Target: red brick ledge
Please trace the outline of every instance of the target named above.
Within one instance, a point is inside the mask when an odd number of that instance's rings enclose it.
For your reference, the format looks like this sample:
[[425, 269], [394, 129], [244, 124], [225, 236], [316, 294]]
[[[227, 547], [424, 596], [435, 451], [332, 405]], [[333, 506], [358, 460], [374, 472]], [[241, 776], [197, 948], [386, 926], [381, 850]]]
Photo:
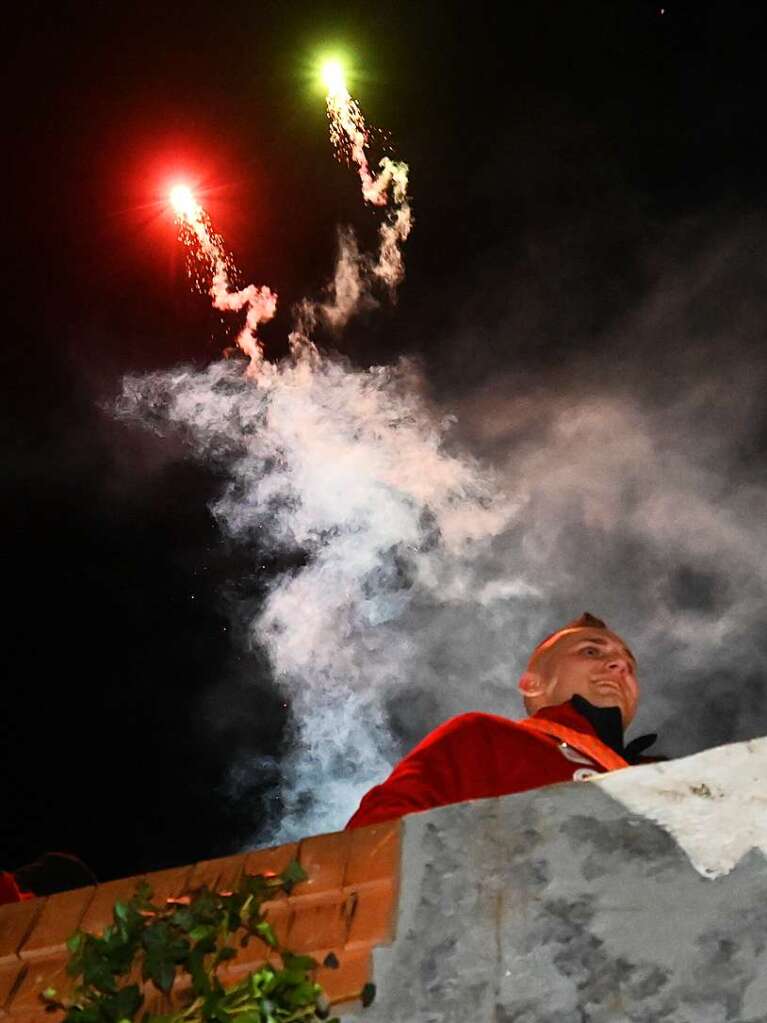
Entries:
[[[62, 1014], [45, 1012], [38, 993], [50, 985], [64, 997], [71, 989], [71, 980], [66, 973], [66, 940], [78, 927], [99, 934], [111, 921], [114, 901], [131, 897], [139, 880], [145, 879], [155, 892], [155, 901], [177, 897], [204, 884], [221, 891], [233, 888], [243, 873], [280, 872], [295, 858], [309, 876], [286, 897], [284, 893], [264, 906], [265, 915], [275, 929], [279, 941], [296, 953], [310, 954], [321, 963], [329, 952], [334, 952], [340, 964], [338, 970], [320, 966], [315, 975], [333, 1004], [358, 999], [365, 984], [372, 980], [372, 949], [393, 940], [399, 882], [401, 824], [397, 821], [359, 829], [310, 837], [294, 843], [153, 873], [0, 907], [0, 1017], [8, 1016], [8, 1023], [59, 1023]], [[259, 942], [249, 942], [221, 979], [233, 982], [265, 962], [269, 951]], [[151, 985], [146, 989], [147, 1007], [160, 1013], [163, 998]]]

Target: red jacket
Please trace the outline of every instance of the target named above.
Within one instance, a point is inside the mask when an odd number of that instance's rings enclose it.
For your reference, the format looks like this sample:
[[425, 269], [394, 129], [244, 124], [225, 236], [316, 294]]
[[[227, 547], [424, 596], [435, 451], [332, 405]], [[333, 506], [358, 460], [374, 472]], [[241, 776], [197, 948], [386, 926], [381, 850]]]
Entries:
[[30, 892], [26, 892], [20, 889], [13, 874], [9, 872], [0, 871], [0, 905], [21, 901], [25, 901], [35, 898], [34, 894]]
[[569, 703], [540, 709], [532, 718], [516, 721], [495, 715], [473, 712], [452, 718], [433, 731], [397, 764], [386, 781], [370, 790], [363, 798], [359, 808], [347, 824], [347, 828], [357, 828], [446, 804], [519, 792], [556, 783], [583, 779], [605, 771], [627, 766], [627, 762], [599, 739], [592, 724]]

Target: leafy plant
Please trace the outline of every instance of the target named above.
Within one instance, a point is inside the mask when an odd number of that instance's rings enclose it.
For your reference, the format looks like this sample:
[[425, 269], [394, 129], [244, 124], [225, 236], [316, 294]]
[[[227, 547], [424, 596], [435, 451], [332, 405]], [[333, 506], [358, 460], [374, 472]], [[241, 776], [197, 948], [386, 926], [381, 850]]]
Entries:
[[[65, 1009], [64, 1023], [306, 1023], [328, 1019], [329, 1003], [320, 986], [312, 980], [311, 971], [318, 965], [312, 957], [295, 955], [281, 947], [269, 923], [263, 918], [262, 903], [307, 877], [295, 861], [280, 876], [244, 875], [234, 892], [217, 893], [204, 886], [189, 896], [160, 905], [152, 903], [153, 891], [143, 882], [129, 901], [115, 903], [112, 922], [99, 937], [79, 930], [68, 941], [70, 959], [67, 970], [78, 981], [72, 999], [60, 1000], [55, 989], [48, 988], [41, 994], [50, 1009]], [[281, 965], [268, 963], [244, 976], [235, 984], [225, 988], [218, 974], [219, 968], [237, 956], [234, 940], [243, 948], [253, 939], [279, 954]], [[168, 1002], [173, 1009], [163, 1015], [146, 1010], [141, 981], [151, 981], [159, 991], [169, 996], [178, 977], [180, 981]], [[331, 967], [339, 965], [335, 956], [329, 956], [325, 964]]]

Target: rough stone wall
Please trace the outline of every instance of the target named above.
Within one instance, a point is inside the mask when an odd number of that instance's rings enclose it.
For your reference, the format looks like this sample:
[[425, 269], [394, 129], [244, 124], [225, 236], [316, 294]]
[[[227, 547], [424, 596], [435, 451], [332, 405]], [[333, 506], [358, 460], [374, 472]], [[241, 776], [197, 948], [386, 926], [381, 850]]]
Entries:
[[[561, 785], [503, 798], [461, 804], [405, 818], [400, 906], [395, 943], [375, 953], [376, 1003], [362, 1014], [366, 1023], [645, 1023], [764, 1023], [767, 1019], [767, 864], [761, 839], [767, 826], [767, 742], [760, 740], [661, 765], [631, 769], [590, 782]], [[741, 850], [730, 862], [696, 867], [685, 849], [687, 837], [698, 849], [708, 827], [712, 844]], [[646, 815], [659, 800], [635, 795], [653, 789], [676, 810], [676, 835]], [[751, 766], [743, 782], [751, 794], [745, 799], [733, 763]], [[620, 793], [633, 792], [642, 812], [627, 808]], [[742, 801], [739, 821], [726, 800]], [[618, 790], [609, 795], [608, 779]]]

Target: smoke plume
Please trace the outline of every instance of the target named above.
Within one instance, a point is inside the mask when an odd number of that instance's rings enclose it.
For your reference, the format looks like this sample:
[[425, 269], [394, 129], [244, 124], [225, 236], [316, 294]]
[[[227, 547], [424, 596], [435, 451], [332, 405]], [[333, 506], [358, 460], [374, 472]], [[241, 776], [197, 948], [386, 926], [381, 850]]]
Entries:
[[[342, 825], [364, 790], [384, 775], [397, 749], [387, 716], [387, 701], [408, 690], [426, 653], [408, 623], [425, 617], [424, 627], [440, 605], [464, 606], [473, 597], [481, 603], [497, 599], [476, 574], [493, 538], [501, 534], [518, 510], [474, 460], [447, 452], [444, 440], [451, 424], [434, 413], [423, 396], [415, 369], [406, 363], [363, 371], [335, 359], [320, 359], [312, 345], [294, 341], [293, 358], [262, 379], [244, 376], [240, 366], [215, 362], [204, 374], [187, 369], [126, 380], [123, 409], [185, 427], [200, 456], [223, 466], [231, 480], [212, 511], [229, 536], [277, 551], [303, 553], [306, 564], [279, 577], [250, 626], [252, 642], [268, 652], [274, 676], [290, 696], [294, 719], [293, 750], [283, 764], [286, 814], [279, 837]], [[503, 580], [503, 597], [527, 594], [526, 582]]]
[[[273, 582], [249, 625], [250, 643], [266, 652], [276, 681], [291, 702], [292, 734], [281, 770], [283, 817], [270, 837], [279, 839], [341, 827], [366, 789], [385, 776], [396, 757], [442, 719], [471, 708], [516, 716], [522, 709], [514, 686], [530, 649], [548, 630], [588, 608], [628, 639], [639, 659], [643, 701], [636, 727], [660, 730], [664, 752], [675, 755], [765, 731], [767, 646], [763, 635], [767, 488], [762, 467], [746, 450], [762, 408], [764, 372], [742, 339], [731, 338], [725, 370], [719, 341], [664, 350], [663, 337], [682, 327], [687, 308], [660, 309], [651, 302], [613, 342], [611, 354], [572, 355], [559, 371], [534, 380], [510, 369], [440, 408], [413, 362], [362, 369], [338, 358], [320, 357], [314, 346], [294, 335], [292, 356], [263, 378], [246, 377], [235, 363], [214, 363], [204, 372], [184, 369], [126, 380], [123, 409], [156, 423], [181, 425], [200, 456], [218, 467], [229, 480], [213, 510], [223, 531], [255, 549], [300, 554]], [[264, 768], [256, 761], [233, 766], [236, 778]]]

